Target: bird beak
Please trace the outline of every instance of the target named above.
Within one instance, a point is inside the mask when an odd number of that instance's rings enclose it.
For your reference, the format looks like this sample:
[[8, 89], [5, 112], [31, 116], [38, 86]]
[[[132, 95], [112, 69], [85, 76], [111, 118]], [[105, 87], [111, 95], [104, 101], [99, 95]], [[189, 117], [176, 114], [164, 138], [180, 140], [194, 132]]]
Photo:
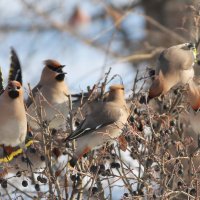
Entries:
[[67, 65], [61, 65], [60, 68], [62, 68], [62, 69]]
[[188, 45], [187, 46], [192, 49], [193, 48], [195, 48], [195, 44], [193, 43], [188, 43]]
[[66, 72], [62, 72], [58, 74], [64, 74], [64, 75], [68, 73]]

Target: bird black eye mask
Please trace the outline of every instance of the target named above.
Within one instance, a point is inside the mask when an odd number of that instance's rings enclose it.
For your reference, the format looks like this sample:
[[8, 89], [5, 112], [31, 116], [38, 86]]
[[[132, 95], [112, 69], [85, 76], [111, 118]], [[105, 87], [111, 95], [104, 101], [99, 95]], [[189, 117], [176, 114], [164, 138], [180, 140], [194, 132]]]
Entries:
[[63, 73], [63, 70], [62, 70], [65, 65], [61, 65], [58, 67], [53, 66], [51, 65], [47, 65], [48, 68], [55, 72], [59, 73]]

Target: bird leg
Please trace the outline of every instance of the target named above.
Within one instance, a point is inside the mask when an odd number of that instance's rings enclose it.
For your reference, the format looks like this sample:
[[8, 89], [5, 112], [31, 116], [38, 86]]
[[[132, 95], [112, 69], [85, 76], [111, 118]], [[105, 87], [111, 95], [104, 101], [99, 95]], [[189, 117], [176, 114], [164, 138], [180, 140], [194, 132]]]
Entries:
[[22, 153], [23, 157], [22, 155], [22, 161], [27, 163], [27, 169], [29, 166], [31, 170], [32, 169], [32, 165], [33, 165], [29, 158], [28, 159], [27, 148], [24, 143], [21, 147], [22, 149]]
[[32, 182], [33, 184], [37, 184], [36, 183], [33, 170], [32, 168], [33, 164], [29, 158], [28, 157], [27, 151], [27, 147], [23, 147], [22, 150], [22, 154], [23, 154], [22, 158], [22, 162], [26, 162], [27, 166], [27, 169], [29, 166], [30, 169]]
[[3, 159], [4, 157], [7, 158], [8, 161], [10, 161], [10, 158], [9, 157], [12, 152], [13, 152], [13, 148], [9, 146], [2, 145], [3, 151]]

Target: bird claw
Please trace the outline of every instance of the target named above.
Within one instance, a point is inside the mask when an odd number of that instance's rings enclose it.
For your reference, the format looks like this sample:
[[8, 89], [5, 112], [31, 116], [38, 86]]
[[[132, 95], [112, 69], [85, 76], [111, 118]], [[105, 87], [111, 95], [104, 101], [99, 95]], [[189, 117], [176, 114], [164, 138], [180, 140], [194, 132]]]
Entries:
[[27, 168], [30, 167], [30, 169], [33, 165], [33, 164], [27, 156], [26, 160]]
[[26, 162], [27, 166], [27, 168], [30, 167], [30, 170], [32, 168], [33, 164], [28, 157], [26, 149], [23, 151], [23, 161]]

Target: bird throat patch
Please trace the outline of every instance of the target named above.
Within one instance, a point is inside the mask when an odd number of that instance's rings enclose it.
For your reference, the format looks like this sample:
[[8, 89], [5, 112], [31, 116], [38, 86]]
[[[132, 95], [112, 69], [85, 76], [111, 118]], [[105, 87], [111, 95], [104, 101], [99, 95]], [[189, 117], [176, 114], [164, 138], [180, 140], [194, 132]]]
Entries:
[[61, 73], [62, 74], [58, 74], [56, 77], [56, 80], [59, 81], [63, 81], [65, 77], [65, 74]]
[[19, 92], [17, 91], [9, 91], [8, 93], [10, 98], [14, 99], [18, 97], [19, 96]]

